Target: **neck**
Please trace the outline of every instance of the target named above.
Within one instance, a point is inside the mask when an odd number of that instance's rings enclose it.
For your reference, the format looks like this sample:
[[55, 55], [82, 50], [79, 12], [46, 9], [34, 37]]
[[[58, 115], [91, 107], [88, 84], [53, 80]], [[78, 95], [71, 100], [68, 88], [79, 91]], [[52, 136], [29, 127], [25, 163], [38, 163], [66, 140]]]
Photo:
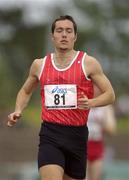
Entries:
[[76, 52], [76, 51], [72, 49], [72, 50], [67, 51], [69, 50], [65, 51], [67, 50], [63, 50], [59, 51], [55, 50], [54, 56], [56, 61], [58, 62], [62, 62], [67, 61], [75, 56]]
[[71, 51], [64, 52], [60, 51], [62, 52], [56, 51], [55, 50], [54, 57], [54, 61], [55, 65], [59, 68], [66, 68], [71, 62], [75, 56], [76, 55], [76, 51], [74, 50], [69, 50]]

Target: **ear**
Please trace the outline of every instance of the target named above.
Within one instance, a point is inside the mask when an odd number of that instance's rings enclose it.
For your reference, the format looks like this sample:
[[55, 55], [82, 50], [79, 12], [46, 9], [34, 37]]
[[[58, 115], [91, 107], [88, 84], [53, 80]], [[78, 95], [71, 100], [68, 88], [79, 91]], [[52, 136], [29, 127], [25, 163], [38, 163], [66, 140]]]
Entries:
[[76, 42], [77, 38], [77, 33], [74, 38], [74, 42]]
[[54, 37], [52, 33], [50, 35], [52, 42], [54, 39]]

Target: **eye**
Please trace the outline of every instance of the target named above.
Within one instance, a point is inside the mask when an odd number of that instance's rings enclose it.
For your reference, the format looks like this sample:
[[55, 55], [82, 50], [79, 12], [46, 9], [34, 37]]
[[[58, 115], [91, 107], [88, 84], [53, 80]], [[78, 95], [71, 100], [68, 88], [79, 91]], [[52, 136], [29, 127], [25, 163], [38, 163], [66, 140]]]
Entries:
[[69, 27], [66, 31], [68, 32], [66, 33], [72, 33], [74, 31], [70, 28]]
[[63, 29], [62, 28], [58, 28], [57, 30], [56, 28], [56, 32], [61, 33]]

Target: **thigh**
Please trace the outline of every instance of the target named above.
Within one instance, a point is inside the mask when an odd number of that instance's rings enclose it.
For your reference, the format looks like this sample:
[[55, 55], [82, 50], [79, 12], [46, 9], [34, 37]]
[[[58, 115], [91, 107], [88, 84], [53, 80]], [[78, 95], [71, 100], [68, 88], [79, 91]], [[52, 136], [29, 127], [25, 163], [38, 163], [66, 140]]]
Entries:
[[102, 176], [101, 178], [102, 175], [103, 161], [102, 159], [98, 159], [98, 160], [88, 163], [88, 178], [92, 180], [101, 180]]
[[67, 155], [66, 158], [65, 169], [65, 173], [69, 176], [74, 179], [84, 179], [86, 175], [86, 153], [85, 151], [83, 152], [78, 152], [78, 154], [75, 154], [75, 152], [73, 152]]
[[[67, 141], [67, 144], [65, 145], [67, 148], [67, 150], [65, 154], [65, 168], [64, 170], [66, 174], [70, 177], [74, 179], [84, 179], [86, 175], [87, 156], [87, 139], [88, 133], [86, 128], [85, 132], [87, 133], [83, 134], [86, 136], [76, 136], [76, 139], [72, 137], [71, 140]], [[78, 134], [80, 133], [75, 133], [75, 135]]]
[[40, 168], [46, 165], [57, 165], [63, 168], [64, 170], [65, 162], [65, 158], [63, 152], [60, 150], [61, 149], [51, 144], [46, 144], [44, 143], [43, 145], [39, 147], [38, 160], [38, 168]]
[[48, 165], [42, 166], [39, 170], [40, 175], [41, 179], [42, 180], [63, 180], [63, 176], [64, 172], [63, 168], [57, 165], [53, 165], [55, 164], [51, 165]]
[[63, 179], [64, 180], [76, 180], [72, 178], [66, 174], [64, 174]]

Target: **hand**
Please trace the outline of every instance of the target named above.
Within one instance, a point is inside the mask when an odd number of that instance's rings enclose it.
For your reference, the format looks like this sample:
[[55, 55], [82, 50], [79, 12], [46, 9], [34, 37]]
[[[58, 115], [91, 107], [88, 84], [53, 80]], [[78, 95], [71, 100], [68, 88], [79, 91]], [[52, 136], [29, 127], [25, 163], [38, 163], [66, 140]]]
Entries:
[[7, 126], [11, 127], [16, 124], [18, 120], [21, 116], [21, 113], [17, 112], [14, 112], [8, 115], [8, 119]]
[[89, 100], [87, 96], [82, 92], [79, 98], [78, 99], [78, 108], [81, 109], [89, 109]]

